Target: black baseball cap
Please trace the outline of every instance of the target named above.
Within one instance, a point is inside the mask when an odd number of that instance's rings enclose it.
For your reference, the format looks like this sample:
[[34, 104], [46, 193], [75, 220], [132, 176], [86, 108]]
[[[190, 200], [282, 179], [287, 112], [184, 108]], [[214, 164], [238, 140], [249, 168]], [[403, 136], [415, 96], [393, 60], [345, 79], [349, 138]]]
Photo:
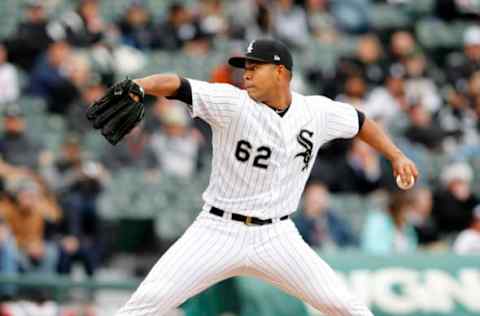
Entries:
[[239, 56], [231, 57], [228, 61], [231, 66], [239, 68], [245, 68], [245, 64], [247, 60], [257, 62], [276, 64], [285, 66], [290, 71], [292, 71], [293, 65], [293, 58], [287, 46], [279, 41], [271, 39], [258, 39], [249, 43], [245, 56]]

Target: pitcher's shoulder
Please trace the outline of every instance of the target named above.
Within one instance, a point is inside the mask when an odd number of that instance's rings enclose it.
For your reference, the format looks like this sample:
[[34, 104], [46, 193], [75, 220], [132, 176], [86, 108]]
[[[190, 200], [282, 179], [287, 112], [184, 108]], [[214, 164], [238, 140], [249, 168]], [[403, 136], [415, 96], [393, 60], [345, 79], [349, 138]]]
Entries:
[[307, 95], [303, 97], [305, 98], [305, 99], [308, 104], [314, 106], [322, 105], [326, 105], [331, 103], [335, 101], [323, 95]]
[[319, 95], [301, 95], [301, 98], [303, 98], [306, 107], [314, 111], [319, 111], [320, 109], [324, 109], [329, 107], [334, 101], [331, 99], [325, 96]]

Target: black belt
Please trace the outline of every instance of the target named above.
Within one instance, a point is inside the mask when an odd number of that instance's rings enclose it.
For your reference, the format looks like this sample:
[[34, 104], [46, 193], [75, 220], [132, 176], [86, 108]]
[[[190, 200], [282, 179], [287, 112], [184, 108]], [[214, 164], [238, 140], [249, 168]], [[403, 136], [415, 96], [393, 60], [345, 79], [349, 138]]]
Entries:
[[[262, 219], [255, 217], [245, 216], [240, 214], [232, 213], [231, 215], [231, 219], [233, 220], [242, 222], [247, 225], [262, 225], [274, 223], [272, 219]], [[215, 207], [212, 207], [209, 212], [217, 216], [223, 217], [225, 211], [222, 210]], [[289, 214], [279, 218], [280, 222], [289, 218]]]

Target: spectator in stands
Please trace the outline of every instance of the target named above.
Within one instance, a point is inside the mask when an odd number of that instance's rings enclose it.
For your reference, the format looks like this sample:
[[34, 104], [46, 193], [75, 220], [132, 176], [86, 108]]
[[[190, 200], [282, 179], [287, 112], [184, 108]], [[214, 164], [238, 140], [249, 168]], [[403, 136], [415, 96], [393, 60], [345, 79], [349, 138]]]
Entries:
[[[320, 175], [320, 179], [324, 179], [331, 191], [336, 193], [341, 192], [367, 194], [381, 187], [383, 172], [379, 156], [374, 150], [364, 143], [358, 140], [353, 140], [350, 148], [345, 156], [336, 159], [329, 162], [330, 176], [324, 174]], [[312, 175], [318, 176], [318, 172], [312, 172]]]
[[471, 26], [465, 31], [463, 40], [464, 48], [462, 53], [455, 52], [449, 55], [447, 59], [446, 72], [448, 81], [453, 85], [457, 87], [465, 86], [466, 81], [470, 78], [473, 73], [480, 70], [480, 26]]
[[[80, 95], [80, 91], [89, 84], [93, 77], [92, 73], [91, 66], [88, 56], [79, 52], [74, 52], [68, 60], [64, 70], [76, 89], [77, 97]], [[62, 109], [62, 113], [68, 112], [71, 103]]]
[[406, 56], [403, 61], [406, 73], [405, 89], [407, 98], [410, 99], [414, 99], [423, 104], [423, 105], [429, 112], [434, 113], [439, 110], [441, 103], [440, 95], [436, 85], [432, 77], [428, 72], [429, 71], [426, 57], [419, 49], [415, 49], [413, 52]]
[[362, 76], [364, 77], [369, 87], [381, 85], [384, 81], [387, 74], [387, 67], [383, 48], [377, 36], [374, 34], [369, 33], [360, 37], [356, 50], [354, 59], [351, 62], [353, 67], [358, 67]]
[[0, 138], [0, 154], [3, 160], [8, 163], [17, 166], [22, 166], [37, 169], [39, 156], [43, 149], [41, 145], [34, 142], [26, 133], [26, 122], [23, 116], [23, 112], [19, 106], [15, 104], [11, 104], [6, 107], [3, 113], [3, 134]]
[[276, 35], [284, 42], [291, 47], [302, 48], [308, 44], [309, 38], [309, 33], [306, 13], [304, 9], [296, 5], [293, 0], [280, 0], [275, 2], [275, 5], [273, 11], [273, 27]]
[[448, 88], [445, 106], [442, 107], [435, 116], [435, 120], [439, 126], [447, 132], [450, 136], [445, 139], [444, 144], [445, 148], [450, 152], [462, 150], [462, 147], [469, 146], [474, 146], [479, 144], [480, 135], [477, 129], [477, 124], [478, 120], [473, 109], [470, 106], [468, 97], [466, 93], [458, 89]]
[[410, 142], [423, 145], [431, 151], [441, 152], [443, 149], [443, 142], [447, 136], [453, 136], [458, 134], [458, 131], [453, 131], [449, 132], [445, 130], [434, 121], [430, 112], [423, 104], [417, 103], [410, 106], [407, 111], [410, 123], [410, 124], [406, 129], [404, 135]]
[[97, 0], [80, 0], [75, 10], [67, 12], [52, 24], [52, 28], [60, 29], [65, 34], [64, 37], [72, 46], [86, 48], [98, 43], [105, 37], [105, 24], [100, 14], [99, 1]]
[[272, 10], [263, 4], [259, 3], [257, 9], [255, 13], [255, 19], [246, 29], [246, 38], [248, 42], [257, 38], [268, 38], [274, 36], [274, 27], [273, 23]]
[[457, 162], [449, 165], [444, 169], [440, 177], [441, 183], [441, 187], [434, 195], [434, 201], [432, 214], [440, 233], [446, 235], [459, 232], [467, 228], [470, 223], [472, 210], [480, 201], [478, 197], [472, 192], [471, 183], [473, 176], [473, 172], [470, 166], [465, 162]]
[[183, 105], [175, 101], [170, 101], [160, 118], [162, 123], [162, 130], [154, 133], [151, 140], [152, 148], [155, 153], [163, 172], [173, 175], [187, 178], [192, 177], [197, 170], [200, 150], [199, 140], [195, 135], [189, 125], [190, 123], [186, 112]]
[[38, 60], [30, 78], [28, 92], [33, 95], [45, 98], [49, 112], [62, 114], [68, 111], [68, 107], [78, 96], [78, 91], [72, 79], [74, 74], [68, 71], [68, 64], [72, 57], [72, 53], [70, 45], [64, 41], [58, 41], [49, 45], [46, 56]]
[[220, 0], [199, 0], [198, 16], [199, 22], [201, 28], [208, 34], [215, 36], [223, 36], [227, 34], [228, 28], [228, 23], [225, 15], [224, 8], [224, 2]]
[[118, 170], [122, 170], [128, 168], [137, 168], [147, 170], [145, 171], [155, 173], [161, 167], [157, 157], [152, 147], [150, 136], [145, 130], [143, 124], [139, 124], [126, 136], [125, 140], [113, 147], [106, 146], [101, 159], [100, 159], [103, 164], [109, 171], [114, 172]]
[[367, 89], [367, 85], [363, 77], [359, 75], [352, 75], [347, 77], [345, 81], [344, 88], [344, 92], [336, 97], [336, 101], [344, 102], [352, 105], [359, 110], [364, 110], [365, 106]]
[[8, 58], [6, 47], [0, 42], [0, 99], [0, 107], [3, 108], [6, 103], [10, 103], [16, 101], [19, 95], [19, 86], [17, 70], [13, 65], [8, 62]]
[[118, 24], [122, 37], [122, 42], [125, 44], [142, 50], [151, 48], [154, 35], [152, 31], [153, 29], [153, 22], [152, 17], [146, 6], [141, 1], [133, 1], [128, 8]]
[[178, 3], [173, 3], [169, 8], [167, 17], [165, 21], [159, 25], [155, 31], [156, 36], [154, 40], [154, 48], [172, 51], [178, 50], [182, 48], [186, 39], [190, 37], [194, 30], [193, 28], [191, 12], [183, 5]]
[[374, 89], [368, 97], [365, 106], [365, 111], [368, 116], [388, 126], [392, 124], [394, 120], [398, 119], [399, 115], [407, 109], [409, 104], [406, 97], [405, 86], [405, 71], [400, 67], [396, 66], [392, 66], [389, 71], [386, 78], [385, 87], [381, 86]]
[[312, 247], [325, 249], [339, 247], [357, 246], [357, 240], [347, 222], [337, 215], [335, 210], [332, 210], [329, 204], [329, 192], [326, 186], [320, 182], [312, 181], [306, 187], [303, 198], [303, 205], [301, 213], [295, 216], [294, 220], [299, 232], [307, 243]]
[[340, 92], [339, 89], [346, 80], [351, 77], [362, 77], [367, 85], [367, 91], [369, 91], [373, 88], [382, 85], [385, 81], [388, 69], [384, 55], [383, 48], [377, 36], [373, 34], [367, 34], [360, 37], [354, 56], [350, 57], [346, 57], [340, 56], [333, 78], [329, 78], [328, 73], [326, 74], [323, 93], [328, 96], [333, 98]]
[[55, 273], [57, 260], [58, 256], [57, 249], [53, 244], [46, 241], [46, 210], [42, 208], [47, 204], [41, 203], [41, 193], [37, 184], [30, 179], [23, 178], [13, 181], [7, 185], [9, 194], [9, 198], [4, 205], [5, 219], [11, 230], [16, 240], [19, 249], [18, 258], [21, 272], [33, 273], [50, 274]]
[[[10, 197], [10, 192], [8, 189], [16, 187], [15, 184], [34, 183], [37, 190], [38, 188], [38, 199], [36, 199], [36, 205], [42, 212], [43, 216], [47, 221], [49, 234], [53, 232], [56, 224], [60, 217], [60, 210], [55, 196], [48, 186], [46, 180], [32, 169], [21, 166], [17, 166], [11, 165], [0, 159], [0, 177], [4, 179], [6, 184], [5, 197]], [[4, 201], [9, 201], [8, 199], [4, 199]]]
[[390, 38], [389, 65], [399, 64], [403, 64], [405, 58], [414, 52], [417, 46], [415, 39], [412, 33], [407, 31], [399, 30], [393, 33]]
[[331, 43], [335, 42], [338, 38], [338, 36], [335, 23], [335, 19], [329, 11], [329, 4], [328, 0], [306, 0], [305, 2], [307, 16], [307, 20], [310, 33], [317, 39], [321, 42], [327, 43]]
[[472, 214], [472, 218], [469, 227], [461, 232], [456, 239], [453, 245], [453, 251], [458, 254], [463, 255], [480, 255], [480, 205], [477, 205], [473, 210]]
[[24, 70], [30, 72], [34, 65], [38, 57], [42, 55], [46, 50], [52, 38], [55, 34], [49, 34], [48, 29], [48, 18], [42, 0], [28, 0], [25, 4], [23, 16], [25, 20], [17, 25], [15, 29], [16, 31], [7, 39], [6, 44], [7, 50], [15, 53], [10, 55], [10, 61]]
[[99, 163], [83, 158], [80, 141], [76, 136], [67, 136], [61, 148], [61, 155], [55, 162], [57, 177], [56, 186], [63, 212], [62, 237], [60, 243], [60, 254], [58, 270], [62, 274], [70, 274], [74, 261], [80, 261], [83, 265], [88, 276], [93, 276], [98, 263], [101, 246], [100, 239], [100, 220], [96, 207], [98, 197], [103, 188], [106, 177], [105, 171]]
[[412, 205], [412, 199], [408, 192], [395, 192], [390, 195], [387, 211], [369, 210], [362, 235], [362, 249], [370, 254], [383, 255], [398, 253], [406, 253], [415, 251], [417, 247], [417, 237], [413, 226], [407, 220], [407, 215]]
[[408, 222], [412, 224], [418, 237], [418, 242], [419, 246], [431, 246], [439, 240], [438, 230], [431, 215], [433, 204], [433, 195], [431, 190], [427, 187], [421, 187], [413, 189], [412, 196], [413, 200], [407, 216]]
[[211, 52], [212, 44], [212, 38], [213, 40], [212, 34], [207, 33], [202, 27], [199, 21], [195, 21], [192, 25], [192, 33], [188, 36], [185, 37], [183, 48], [183, 52], [187, 55], [194, 57], [205, 57]]

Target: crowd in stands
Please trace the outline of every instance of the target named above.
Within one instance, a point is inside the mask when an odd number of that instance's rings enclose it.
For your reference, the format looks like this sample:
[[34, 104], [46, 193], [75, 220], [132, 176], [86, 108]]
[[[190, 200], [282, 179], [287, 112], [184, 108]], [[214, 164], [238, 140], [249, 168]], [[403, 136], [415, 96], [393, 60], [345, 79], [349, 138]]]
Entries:
[[[92, 131], [84, 115], [84, 109], [105, 92], [111, 84], [127, 75], [149, 74], [149, 56], [161, 52], [176, 56], [188, 56], [200, 62], [215, 52], [222, 41], [229, 43], [228, 54], [243, 49], [250, 40], [261, 37], [276, 37], [283, 41], [299, 56], [314, 54], [315, 47], [338, 47], [347, 40], [355, 48], [343, 54], [338, 50], [333, 64], [305, 64], [305, 60], [295, 59], [293, 87], [303, 93], [320, 94], [351, 104], [384, 127], [401, 147], [417, 164], [422, 174], [413, 191], [397, 191], [388, 162], [367, 145], [355, 139], [333, 141], [321, 149], [295, 220], [301, 234], [309, 244], [319, 249], [357, 248], [373, 254], [408, 253], [423, 249], [451, 249], [463, 254], [479, 252], [480, 192], [478, 177], [480, 144], [480, 7], [473, 2], [448, 0], [432, 1], [430, 11], [408, 25], [376, 28], [369, 13], [374, 5], [401, 10], [413, 6], [416, 1], [344, 0], [254, 0], [234, 1], [206, 0], [169, 2], [160, 13], [152, 10], [150, 1], [130, 0], [120, 14], [107, 18], [99, 0], [77, 0], [73, 6], [60, 6], [62, 1], [24, 0], [22, 16], [12, 32], [0, 40], [0, 110], [2, 114], [2, 133], [0, 137], [0, 175], [1, 179], [0, 216], [0, 273], [70, 273], [74, 261], [82, 262], [87, 276], [94, 276], [105, 250], [99, 201], [118, 173], [129, 168], [152, 182], [166, 174], [191, 181], [209, 168], [205, 164], [210, 154], [210, 131], [204, 122], [190, 120], [183, 104], [163, 98], [146, 98], [147, 118], [115, 148], [103, 141], [100, 135]], [[419, 40], [416, 25], [422, 21], [466, 23], [458, 46], [428, 48]], [[382, 201], [367, 209], [357, 209], [364, 217], [360, 231], [354, 230], [345, 214], [334, 202], [346, 195]], [[202, 80], [229, 83], [241, 87], [241, 73], [219, 62]], [[64, 128], [58, 147], [43, 142], [43, 133], [51, 120], [59, 120]], [[34, 111], [45, 121], [35, 120], [25, 101], [38, 100], [43, 107]], [[0, 286], [0, 295], [13, 295], [17, 289], [10, 286]], [[443, 157], [441, 168], [434, 170], [434, 157]], [[92, 135], [101, 146], [88, 147]]]

